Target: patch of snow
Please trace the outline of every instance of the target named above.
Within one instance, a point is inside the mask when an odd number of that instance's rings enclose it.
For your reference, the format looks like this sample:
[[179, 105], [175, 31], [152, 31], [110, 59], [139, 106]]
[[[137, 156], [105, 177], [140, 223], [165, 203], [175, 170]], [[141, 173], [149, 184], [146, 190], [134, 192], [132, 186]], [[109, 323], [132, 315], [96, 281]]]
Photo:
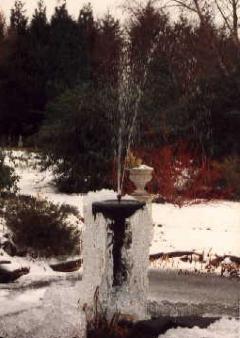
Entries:
[[195, 327], [191, 329], [183, 328], [178, 328], [169, 330], [166, 334], [159, 336], [159, 338], [178, 338], [182, 337], [187, 338], [239, 338], [240, 336], [240, 321], [236, 319], [232, 319], [222, 318], [222, 319], [209, 326], [208, 328], [204, 329], [198, 328], [200, 327]]
[[[8, 310], [5, 316], [0, 316], [0, 336], [8, 338], [28, 338], [32, 337], [37, 338], [55, 338], [59, 337], [64, 338], [71, 338], [69, 337], [81, 338], [85, 338], [85, 325], [86, 327], [85, 316], [78, 306], [79, 284], [72, 286], [68, 284], [64, 286], [59, 285], [50, 288], [39, 290], [28, 290], [17, 298], [17, 302], [14, 296], [15, 307], [12, 303], [11, 315]], [[4, 302], [9, 308], [11, 301], [11, 296], [7, 303], [5, 300]]]
[[30, 303], [34, 303], [38, 302], [43, 299], [44, 296], [46, 291], [46, 288], [40, 288], [38, 289], [31, 289], [24, 292], [24, 291], [17, 295], [17, 296], [15, 299], [16, 302]]
[[240, 256], [240, 203], [221, 201], [219, 202], [211, 202], [203, 204], [187, 206], [180, 208], [170, 204], [153, 204], [152, 208], [153, 214], [153, 219], [155, 224], [154, 231], [154, 237], [150, 251], [151, 254], [163, 252], [194, 250], [199, 253], [225, 255], [229, 254], [232, 255]]

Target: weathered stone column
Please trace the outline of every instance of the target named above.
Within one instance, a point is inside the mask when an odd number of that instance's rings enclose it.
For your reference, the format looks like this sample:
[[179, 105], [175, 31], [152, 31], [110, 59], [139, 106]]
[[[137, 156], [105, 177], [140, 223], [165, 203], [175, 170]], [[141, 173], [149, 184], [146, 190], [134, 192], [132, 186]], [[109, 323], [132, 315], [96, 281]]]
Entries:
[[[95, 203], [85, 208], [85, 227], [83, 248], [83, 281], [87, 288], [87, 292], [90, 297], [93, 297], [95, 290], [99, 288], [99, 298], [102, 306], [111, 315], [115, 312], [119, 312], [123, 315], [129, 316], [136, 320], [146, 318], [147, 316], [148, 275], [147, 274], [149, 262], [149, 251], [152, 235], [152, 223], [148, 208], [144, 202], [139, 202], [135, 200], [124, 200], [119, 201], [117, 200], [111, 200]], [[88, 302], [92, 301], [89, 297]]]

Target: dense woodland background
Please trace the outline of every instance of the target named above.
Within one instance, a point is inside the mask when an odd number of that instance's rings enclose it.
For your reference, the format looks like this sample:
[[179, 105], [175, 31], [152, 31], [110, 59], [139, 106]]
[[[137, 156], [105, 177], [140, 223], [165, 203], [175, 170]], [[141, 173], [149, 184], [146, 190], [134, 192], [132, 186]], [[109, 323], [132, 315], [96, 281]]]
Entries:
[[[3, 12], [0, 17], [0, 138], [2, 146], [17, 146], [22, 137], [23, 145], [40, 150], [46, 155], [45, 165], [55, 164], [55, 171], [59, 188], [66, 191], [75, 192], [113, 186], [115, 149], [118, 121], [116, 117], [119, 105], [119, 82], [122, 56], [122, 52], [127, 40], [129, 60], [136, 86], [142, 83], [142, 93], [137, 120], [135, 125], [132, 151], [155, 168], [155, 178], [150, 189], [156, 192], [160, 191], [173, 198], [176, 193], [176, 176], [181, 168], [189, 167], [188, 176], [195, 179], [189, 197], [200, 197], [205, 195], [238, 198], [240, 194], [239, 156], [240, 152], [240, 42], [238, 34], [238, 0], [229, 0], [230, 12], [226, 12], [223, 2], [217, 8], [222, 19], [216, 23], [210, 1], [190, 0], [184, 2], [172, 0], [172, 6], [180, 6], [182, 10], [178, 18], [173, 21], [168, 14], [168, 8], [160, 8], [151, 0], [143, 6], [127, 6], [128, 20], [123, 26], [109, 12], [101, 19], [96, 20], [90, 4], [83, 6], [76, 21], [69, 15], [65, 2], [56, 7], [52, 16], [48, 21], [44, 3], [40, 0], [32, 18], [26, 17], [23, 3], [17, 0], [11, 12], [10, 23], [6, 24]], [[148, 61], [149, 52], [154, 44], [155, 46], [144, 82], [142, 70]]]

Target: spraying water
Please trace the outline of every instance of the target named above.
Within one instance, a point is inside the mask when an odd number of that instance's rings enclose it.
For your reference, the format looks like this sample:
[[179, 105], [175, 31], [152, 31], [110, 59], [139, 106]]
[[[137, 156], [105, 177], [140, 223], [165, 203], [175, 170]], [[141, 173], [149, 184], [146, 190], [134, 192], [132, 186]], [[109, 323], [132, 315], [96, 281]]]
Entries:
[[[146, 58], [146, 62], [141, 62], [142, 60], [132, 62], [130, 55], [130, 43], [128, 40], [123, 47], [121, 55], [119, 75], [118, 98], [118, 106], [119, 122], [117, 150], [117, 191], [119, 202], [121, 198], [123, 185], [125, 177], [127, 163], [127, 159], [133, 139], [135, 125], [138, 117], [141, 100], [142, 99], [150, 65], [159, 42], [159, 33], [153, 41]], [[136, 70], [140, 71], [140, 76], [136, 76]]]

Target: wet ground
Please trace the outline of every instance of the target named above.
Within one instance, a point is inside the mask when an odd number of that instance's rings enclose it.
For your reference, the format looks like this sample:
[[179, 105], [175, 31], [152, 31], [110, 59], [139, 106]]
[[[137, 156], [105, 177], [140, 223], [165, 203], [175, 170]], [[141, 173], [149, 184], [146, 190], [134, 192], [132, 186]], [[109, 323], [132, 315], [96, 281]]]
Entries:
[[225, 315], [233, 317], [239, 317], [240, 313], [240, 279], [234, 279], [224, 278], [208, 274], [195, 275], [197, 274], [182, 274], [172, 271], [150, 270], [149, 273], [150, 286], [149, 305], [149, 310], [152, 315], [158, 314], [165, 315], [208, 315], [221, 316]]
[[[234, 317], [239, 317], [240, 303], [240, 279], [235, 279], [223, 278], [207, 274], [203, 275], [186, 275], [171, 271], [149, 270], [150, 289], [149, 298], [149, 310], [152, 315], [158, 315], [173, 316], [182, 315], [186, 316], [191, 315], [212, 315], [217, 316], [226, 315]], [[76, 302], [81, 295], [78, 292], [78, 286], [80, 290], [81, 278], [79, 274], [69, 274], [67, 279], [63, 278], [35, 281], [31, 283], [30, 281], [23, 283], [2, 284], [0, 287], [0, 318], [29, 308], [41, 306], [46, 290], [70, 288], [75, 292]]]
[[[67, 279], [44, 280], [25, 283], [26, 284], [16, 283], [0, 286], [0, 337], [9, 338], [43, 338], [42, 333], [47, 327], [57, 334], [62, 338], [78, 337], [77, 333], [81, 325], [79, 318], [78, 301], [81, 297], [81, 282], [78, 274], [69, 274]], [[170, 337], [178, 337], [175, 331], [171, 331], [171, 327], [176, 327], [176, 318], [180, 317], [183, 328], [199, 325], [195, 321], [202, 323], [202, 317], [209, 318], [223, 317], [227, 324], [232, 325], [232, 318], [239, 319], [240, 279], [230, 279], [207, 275], [185, 275], [172, 272], [149, 270], [150, 289], [148, 309], [151, 315], [156, 318], [164, 315], [165, 319], [160, 322], [170, 328]], [[189, 328], [187, 332], [191, 334], [193, 329]], [[239, 338], [238, 334], [229, 337]], [[205, 327], [208, 327], [208, 321], [205, 321]], [[75, 333], [71, 337], [68, 332]], [[43, 335], [48, 338], [47, 333]]]

